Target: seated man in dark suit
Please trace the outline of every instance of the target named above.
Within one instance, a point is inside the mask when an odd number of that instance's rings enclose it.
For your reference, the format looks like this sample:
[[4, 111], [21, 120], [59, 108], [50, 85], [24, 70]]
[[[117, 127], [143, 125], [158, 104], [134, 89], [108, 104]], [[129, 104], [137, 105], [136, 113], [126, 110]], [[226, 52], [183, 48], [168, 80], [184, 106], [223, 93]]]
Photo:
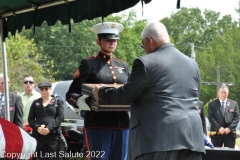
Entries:
[[[22, 128], [23, 126], [23, 106], [22, 101], [20, 96], [15, 94], [11, 92], [9, 92], [9, 103], [10, 121], [12, 122], [18, 126]], [[1, 100], [1, 118], [5, 118], [6, 119], [5, 107], [4, 98], [4, 81], [3, 74], [0, 74], [0, 88], [1, 96], [0, 94]], [[10, 86], [10, 82], [8, 77], [7, 76], [8, 82], [8, 89]]]

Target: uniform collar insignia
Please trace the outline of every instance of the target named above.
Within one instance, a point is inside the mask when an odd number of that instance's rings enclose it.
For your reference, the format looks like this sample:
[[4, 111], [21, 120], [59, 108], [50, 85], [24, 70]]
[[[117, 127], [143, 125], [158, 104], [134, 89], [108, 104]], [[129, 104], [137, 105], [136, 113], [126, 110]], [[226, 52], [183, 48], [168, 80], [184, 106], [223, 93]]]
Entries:
[[98, 55], [100, 57], [104, 59], [109, 60], [113, 57], [111, 56], [110, 56], [103, 54], [99, 52]]

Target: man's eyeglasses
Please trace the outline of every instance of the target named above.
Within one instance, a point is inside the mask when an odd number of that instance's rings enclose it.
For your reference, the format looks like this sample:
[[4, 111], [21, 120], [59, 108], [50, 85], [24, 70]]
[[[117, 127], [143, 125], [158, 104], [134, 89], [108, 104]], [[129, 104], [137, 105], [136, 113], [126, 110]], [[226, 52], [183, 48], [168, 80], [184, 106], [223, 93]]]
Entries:
[[145, 50], [144, 49], [144, 47], [143, 42], [149, 37], [146, 38], [143, 40], [142, 41], [139, 45], [141, 49]]
[[35, 82], [31, 81], [24, 81], [24, 84], [29, 84], [27, 83], [32, 84]]
[[42, 87], [41, 86], [40, 91], [45, 91], [43, 90], [48, 91], [49, 87]]

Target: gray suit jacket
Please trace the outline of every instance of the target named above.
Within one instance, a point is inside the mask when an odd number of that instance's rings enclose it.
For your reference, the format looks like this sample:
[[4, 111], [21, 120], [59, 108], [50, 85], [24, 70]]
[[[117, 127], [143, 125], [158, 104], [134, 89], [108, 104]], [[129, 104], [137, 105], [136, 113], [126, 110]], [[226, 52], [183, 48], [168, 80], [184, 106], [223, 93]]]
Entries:
[[[233, 132], [231, 132], [226, 136], [232, 136], [230, 137], [236, 138], [236, 128], [238, 124], [240, 116], [239, 113], [239, 109], [238, 104], [237, 102], [230, 99], [227, 99], [225, 112], [225, 116], [223, 116], [223, 115], [220, 108], [221, 106], [220, 100], [218, 99], [214, 99], [216, 100], [211, 101], [208, 106], [208, 115], [209, 121], [211, 125], [211, 132], [219, 132], [217, 131], [221, 128], [220, 127], [226, 128], [227, 127]], [[212, 138], [219, 138], [223, 136], [221, 135], [215, 134], [217, 135], [211, 135]]]
[[[22, 128], [23, 126], [23, 106], [22, 101], [20, 96], [15, 94], [11, 92], [9, 92], [9, 107], [10, 117], [10, 121], [12, 122], [18, 126]], [[5, 118], [5, 107], [3, 107], [1, 113], [1, 117], [4, 118]]]
[[200, 83], [200, 75], [198, 66], [196, 62], [183, 54], [170, 44], [162, 44], [155, 52], [139, 57], [134, 61], [131, 73], [126, 84], [118, 89], [103, 87], [99, 90], [99, 94], [100, 102], [110, 104], [131, 104], [131, 117], [130, 124], [129, 147], [128, 159], [131, 160], [142, 154], [147, 153], [161, 151], [168, 151], [185, 149], [189, 149], [200, 152], [205, 152], [203, 133], [200, 117], [197, 108]]

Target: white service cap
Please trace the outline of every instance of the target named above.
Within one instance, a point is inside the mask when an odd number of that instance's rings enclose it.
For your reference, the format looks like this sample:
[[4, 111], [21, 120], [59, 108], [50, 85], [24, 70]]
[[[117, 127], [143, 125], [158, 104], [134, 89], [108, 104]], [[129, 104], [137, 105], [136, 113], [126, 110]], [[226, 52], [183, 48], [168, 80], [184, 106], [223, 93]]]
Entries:
[[104, 23], [100, 23], [93, 26], [91, 30], [97, 34], [98, 34], [99, 39], [100, 38], [111, 39], [119, 39], [119, 33], [123, 31], [124, 28], [122, 24], [114, 22], [102, 22]]

